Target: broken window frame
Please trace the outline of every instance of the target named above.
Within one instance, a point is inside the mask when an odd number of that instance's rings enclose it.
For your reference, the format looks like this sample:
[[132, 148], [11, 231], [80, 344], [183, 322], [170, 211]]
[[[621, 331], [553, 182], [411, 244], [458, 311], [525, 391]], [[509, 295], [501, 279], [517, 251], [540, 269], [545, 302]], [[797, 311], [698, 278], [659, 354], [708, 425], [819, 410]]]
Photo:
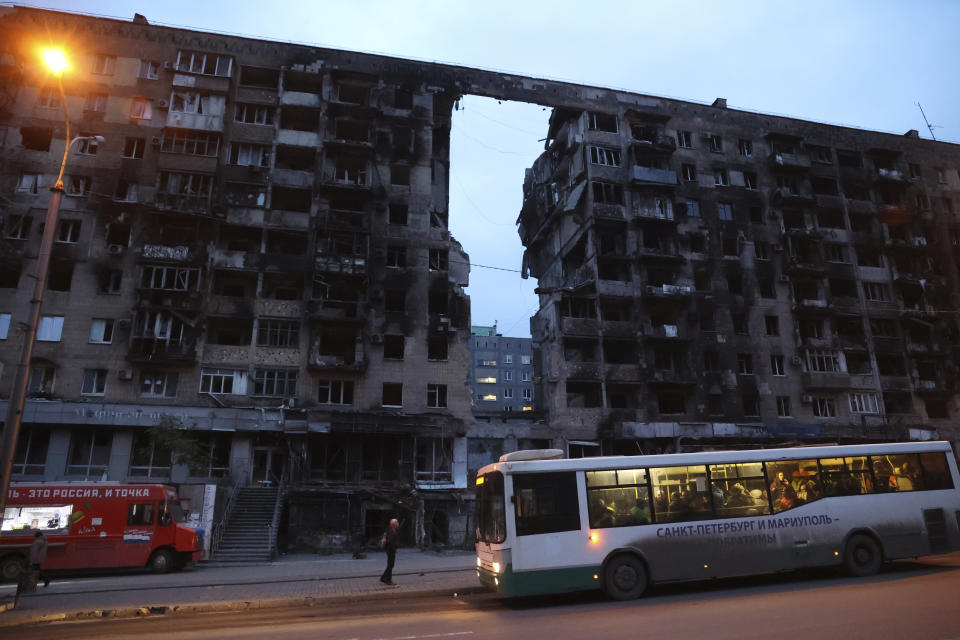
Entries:
[[209, 204], [213, 188], [214, 176], [209, 174], [160, 171], [158, 179], [158, 184], [155, 196], [155, 203], [159, 206], [187, 210], [206, 209]]
[[80, 393], [81, 396], [104, 396], [108, 369], [94, 368], [84, 368], [82, 376], [82, 381]]
[[[36, 173], [23, 172], [19, 175], [17, 185], [15, 189], [16, 193], [28, 193], [33, 195], [37, 195], [42, 184], [42, 174]], [[7, 235], [8, 239], [15, 236]]]
[[777, 417], [784, 418], [792, 417], [791, 408], [791, 400], [789, 396], [776, 396], [775, 398], [777, 410]]
[[133, 120], [139, 120], [148, 121], [152, 119], [152, 102], [146, 98], [138, 97], [131, 98], [129, 113], [129, 118]]
[[288, 348], [297, 348], [299, 344], [300, 322], [293, 320], [271, 319], [259, 319], [257, 333], [257, 346]]
[[738, 142], [738, 154], [742, 157], [748, 158], [752, 158], [753, 154], [753, 145], [751, 140], [741, 138]]
[[[382, 389], [381, 406], [389, 408], [402, 408], [403, 404], [403, 383], [386, 382], [382, 382]], [[388, 400], [392, 400], [398, 395], [400, 402], [396, 404], [392, 403], [388, 403]]]
[[252, 396], [295, 398], [297, 394], [298, 382], [298, 369], [276, 369], [256, 368], [253, 375], [254, 390]]
[[624, 202], [622, 185], [616, 183], [596, 180], [590, 181], [594, 204], [617, 205], [623, 206]]
[[753, 361], [753, 357], [751, 353], [737, 353], [737, 375], [754, 375], [755, 371]]
[[691, 182], [695, 182], [697, 179], [697, 172], [695, 164], [687, 163], [681, 163], [681, 177], [683, 181]]
[[178, 129], [167, 129], [164, 133], [160, 149], [162, 153], [193, 155], [207, 157], [216, 157], [219, 152], [220, 135], [215, 133]]
[[676, 135], [678, 147], [681, 148], [692, 149], [693, 147], [692, 143], [693, 137], [691, 131], [683, 130], [677, 130]]
[[236, 103], [234, 121], [245, 124], [272, 126], [275, 114], [274, 107], [268, 105], [264, 105], [253, 103]]
[[105, 113], [107, 107], [108, 95], [103, 93], [91, 92], [86, 95], [84, 106], [84, 111], [100, 113]]
[[406, 261], [406, 246], [400, 245], [388, 245], [386, 249], [386, 267], [391, 268], [404, 268], [407, 266]]
[[159, 264], [146, 264], [141, 266], [139, 285], [141, 289], [172, 291], [199, 291], [201, 280], [201, 269], [194, 267], [183, 267]]
[[785, 360], [783, 355], [777, 355], [775, 354], [770, 356], [771, 370], [771, 374], [774, 376], [785, 376]]
[[[587, 116], [588, 126], [589, 130], [612, 133], [619, 133], [619, 117], [615, 114], [610, 114], [590, 111]], [[610, 126], [612, 123], [612, 129]]]
[[415, 468], [415, 478], [418, 483], [435, 484], [444, 484], [452, 482], [452, 465], [453, 459], [451, 443], [450, 439], [440, 438], [418, 437], [416, 441]]
[[47, 396], [53, 393], [54, 389], [56, 374], [56, 367], [47, 365], [41, 365], [39, 366], [31, 366], [29, 375], [27, 392], [30, 397]]
[[882, 414], [881, 407], [875, 392], [848, 392], [848, 400], [850, 412], [854, 414]]
[[126, 136], [124, 142], [124, 148], [121, 154], [121, 157], [129, 159], [143, 159], [145, 148], [145, 138]]
[[212, 367], [203, 367], [201, 371], [199, 393], [230, 395], [245, 395], [248, 378], [247, 371]]
[[443, 384], [429, 383], [427, 385], [427, 397], [426, 404], [428, 408], [447, 408], [447, 385]]
[[140, 398], [175, 398], [177, 395], [177, 391], [179, 380], [179, 373], [170, 371], [155, 371], [145, 370], [141, 372], [139, 394]]
[[807, 349], [804, 353], [804, 369], [809, 372], [822, 373], [842, 373], [847, 372], [842, 352], [826, 349], [827, 350]]
[[213, 76], [230, 77], [232, 72], [233, 57], [206, 52], [187, 50], [178, 50], [175, 66], [177, 71]]
[[725, 187], [730, 185], [728, 171], [723, 168], [715, 169], [713, 173], [714, 177], [714, 186], [721, 186]]
[[63, 219], [58, 222], [57, 233], [55, 240], [56, 243], [75, 244], [79, 241], [82, 224], [82, 220], [70, 219]]
[[441, 248], [431, 248], [429, 251], [429, 271], [449, 271], [449, 251]]
[[114, 75], [115, 71], [117, 56], [108, 54], [92, 54], [90, 61], [90, 73], [98, 75]]
[[54, 88], [48, 87], [40, 90], [37, 101], [36, 106], [40, 108], [59, 109], [60, 107], [60, 96], [58, 91]]
[[114, 335], [115, 323], [114, 319], [100, 318], [92, 318], [88, 342], [89, 344], [112, 344]]
[[270, 167], [271, 147], [267, 145], [248, 143], [231, 142], [229, 146], [229, 164], [240, 166], [265, 167]]
[[318, 380], [317, 385], [318, 392], [317, 397], [317, 403], [327, 405], [335, 405], [352, 406], [354, 402], [354, 380]]
[[885, 283], [875, 282], [868, 282], [864, 281], [862, 284], [864, 297], [868, 302], [890, 302], [890, 293], [888, 288]]
[[606, 147], [594, 145], [589, 145], [591, 165], [617, 167], [621, 166], [621, 150], [616, 148]]
[[154, 60], [140, 59], [138, 70], [137, 77], [143, 79], [155, 80], [159, 79], [159, 73], [161, 66], [161, 62]]

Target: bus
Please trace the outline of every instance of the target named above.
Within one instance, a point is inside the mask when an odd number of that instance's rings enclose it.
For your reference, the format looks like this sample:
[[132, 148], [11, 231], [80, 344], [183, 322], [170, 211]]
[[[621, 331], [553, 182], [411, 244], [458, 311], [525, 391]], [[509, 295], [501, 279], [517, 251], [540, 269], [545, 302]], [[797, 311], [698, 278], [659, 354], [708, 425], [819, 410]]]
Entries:
[[158, 574], [183, 567], [187, 562], [199, 560], [203, 550], [203, 532], [185, 524], [186, 519], [174, 487], [155, 484], [73, 483], [10, 484], [0, 532], [0, 580], [16, 580], [24, 569], [30, 546], [37, 531], [43, 531], [48, 541], [48, 551], [42, 569], [47, 571], [123, 567], [148, 567]]
[[479, 470], [476, 481], [476, 570], [480, 583], [504, 595], [515, 596], [601, 589], [615, 600], [639, 598], [650, 584], [782, 571], [806, 567], [845, 565], [856, 577], [876, 574], [884, 561], [951, 552], [960, 548], [960, 480], [954, 455], [948, 442], [900, 443], [563, 459], [561, 450], [513, 451]]

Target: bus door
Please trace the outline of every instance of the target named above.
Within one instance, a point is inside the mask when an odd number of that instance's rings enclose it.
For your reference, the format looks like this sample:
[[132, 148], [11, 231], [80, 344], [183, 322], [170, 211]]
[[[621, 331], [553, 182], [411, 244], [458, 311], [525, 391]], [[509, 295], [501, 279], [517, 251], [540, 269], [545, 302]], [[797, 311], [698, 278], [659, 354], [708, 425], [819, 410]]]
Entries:
[[588, 542], [581, 528], [576, 471], [512, 474], [515, 535], [514, 571], [535, 568], [546, 569], [577, 565], [571, 558], [584, 557], [580, 552]]

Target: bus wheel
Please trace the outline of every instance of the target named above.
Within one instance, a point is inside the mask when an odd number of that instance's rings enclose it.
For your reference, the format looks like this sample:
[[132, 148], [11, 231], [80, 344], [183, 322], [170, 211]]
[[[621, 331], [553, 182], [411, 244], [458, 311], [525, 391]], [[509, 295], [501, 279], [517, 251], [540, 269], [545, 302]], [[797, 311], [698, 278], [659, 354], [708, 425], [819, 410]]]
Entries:
[[170, 551], [163, 549], [161, 549], [154, 552], [149, 561], [148, 564], [153, 573], [166, 573], [172, 569], [174, 561], [173, 557]]
[[14, 582], [18, 580], [26, 568], [26, 564], [24, 558], [16, 554], [10, 554], [0, 559], [0, 580], [7, 582]]
[[612, 558], [607, 564], [604, 574], [604, 589], [608, 596], [617, 600], [629, 600], [639, 598], [645, 590], [648, 582], [647, 571], [642, 561], [634, 555], [628, 554], [621, 554]]
[[882, 552], [878, 545], [871, 537], [859, 533], [850, 538], [847, 543], [844, 558], [846, 567], [851, 574], [857, 577], [864, 577], [874, 575], [879, 572], [882, 562]]

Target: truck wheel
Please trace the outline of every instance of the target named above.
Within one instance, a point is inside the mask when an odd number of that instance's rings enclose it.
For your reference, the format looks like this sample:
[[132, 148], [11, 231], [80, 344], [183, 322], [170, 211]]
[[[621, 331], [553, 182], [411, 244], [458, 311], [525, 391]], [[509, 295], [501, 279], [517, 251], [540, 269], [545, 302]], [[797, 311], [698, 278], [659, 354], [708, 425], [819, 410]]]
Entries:
[[174, 560], [171, 552], [165, 549], [161, 549], [154, 552], [149, 560], [148, 565], [153, 573], [161, 574], [170, 571], [173, 567]]
[[634, 555], [628, 554], [620, 554], [611, 559], [604, 570], [604, 589], [608, 596], [617, 600], [632, 600], [640, 597], [646, 589], [648, 582], [647, 571], [642, 561]]
[[847, 570], [855, 577], [865, 577], [875, 575], [880, 569], [882, 562], [882, 551], [878, 545], [871, 537], [857, 533], [848, 540], [844, 555], [844, 560]]
[[10, 554], [0, 559], [0, 581], [7, 582], [15, 582], [20, 578], [26, 567], [26, 562], [22, 556], [15, 554]]

